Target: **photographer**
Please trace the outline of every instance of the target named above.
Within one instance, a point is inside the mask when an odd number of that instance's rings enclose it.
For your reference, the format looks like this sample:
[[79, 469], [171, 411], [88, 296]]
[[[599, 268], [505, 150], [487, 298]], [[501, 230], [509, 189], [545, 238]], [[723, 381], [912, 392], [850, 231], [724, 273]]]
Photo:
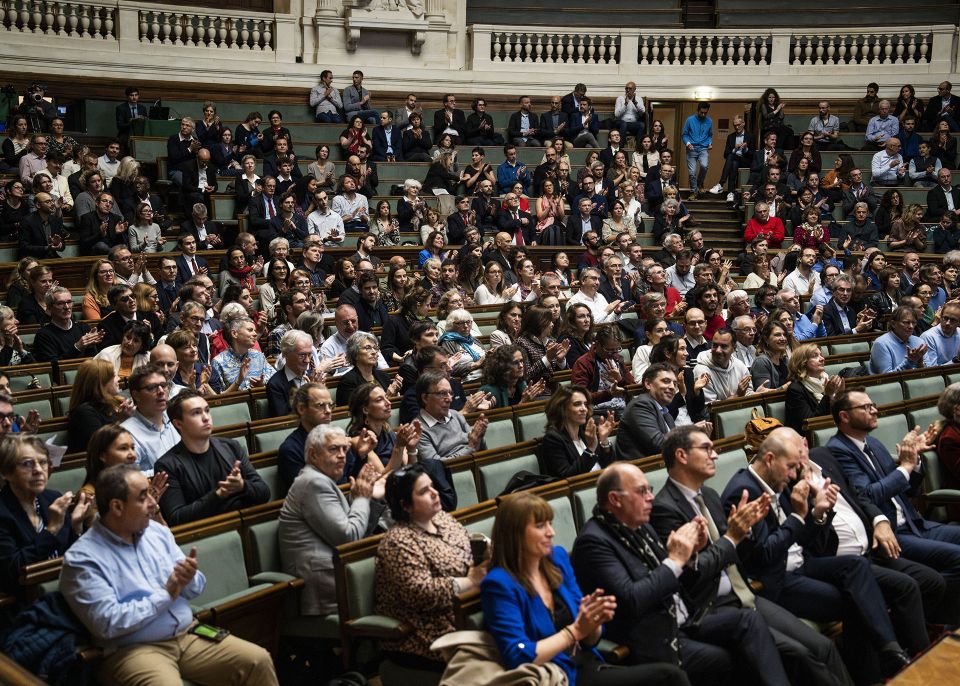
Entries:
[[27, 117], [31, 133], [48, 132], [50, 123], [56, 116], [56, 108], [51, 102], [45, 99], [46, 87], [41, 84], [35, 83], [30, 86], [17, 110], [17, 112]]

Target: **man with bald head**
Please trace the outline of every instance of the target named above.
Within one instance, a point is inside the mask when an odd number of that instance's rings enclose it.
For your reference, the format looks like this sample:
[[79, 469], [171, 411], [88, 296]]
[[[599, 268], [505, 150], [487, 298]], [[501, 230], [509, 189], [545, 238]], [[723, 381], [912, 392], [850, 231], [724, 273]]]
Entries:
[[217, 179], [217, 170], [210, 165], [210, 151], [202, 147], [197, 153], [195, 158], [182, 163], [179, 168], [182, 173], [181, 199], [182, 207], [189, 208], [200, 202], [210, 210], [210, 195], [217, 192], [218, 188]]
[[42, 259], [52, 259], [58, 257], [60, 252], [64, 249], [64, 238], [65, 233], [61, 216], [56, 211], [56, 200], [49, 194], [44, 192], [36, 193], [34, 202], [36, 211], [23, 218], [20, 223], [18, 258], [31, 257]]
[[901, 141], [894, 136], [886, 140], [883, 148], [873, 156], [871, 164], [872, 182], [874, 186], [896, 186], [907, 185], [904, 181], [908, 167], [901, 154]]
[[168, 394], [168, 398], [172, 398], [185, 388], [184, 386], [174, 383], [173, 380], [179, 370], [179, 361], [173, 348], [165, 342], [157, 345], [149, 352], [149, 362], [153, 365], [166, 376], [170, 384]]
[[[910, 661], [896, 635], [881, 591], [867, 558], [858, 556], [837, 556], [838, 537], [832, 525], [839, 489], [828, 479], [817, 485], [802, 477], [806, 451], [805, 440], [791, 428], [781, 427], [773, 430], [758, 447], [752, 464], [738, 471], [729, 481], [721, 497], [727, 514], [741, 505], [744, 491], [750, 501], [767, 494], [771, 504], [768, 514], [752, 527], [752, 535], [737, 546], [744, 572], [763, 584], [759, 594], [803, 618], [819, 622], [843, 621], [848, 666], [858, 681], [868, 672], [871, 682], [876, 680], [872, 668], [878, 664], [884, 677], [892, 676]], [[874, 651], [879, 654], [879, 662], [874, 657]]]
[[[334, 316], [334, 323], [337, 330], [335, 334], [327, 338], [319, 349], [321, 359], [330, 359], [346, 355], [347, 341], [359, 328], [359, 321], [356, 309], [352, 305], [342, 304], [336, 308]], [[331, 376], [340, 376], [346, 373], [351, 369], [353, 365], [347, 365], [336, 369], [331, 372]], [[388, 366], [382, 354], [378, 352], [378, 369], [386, 369]]]
[[[584, 525], [573, 547], [572, 561], [579, 584], [586, 594], [598, 588], [617, 597], [618, 610], [613, 620], [606, 625], [607, 637], [630, 648], [628, 659], [633, 663], [666, 663], [682, 666], [694, 686], [723, 683], [735, 669], [750, 683], [788, 685], [789, 681], [765, 620], [760, 613], [731, 605], [719, 607], [697, 589], [702, 579], [714, 577], [737, 559], [733, 545], [709, 546], [708, 522], [701, 516], [684, 523], [666, 535], [663, 545], [649, 522], [655, 494], [642, 471], [632, 463], [618, 462], [606, 468], [597, 481], [597, 505], [590, 520]], [[744, 505], [744, 515], [735, 518], [738, 536], [746, 536], [753, 520], [763, 515], [762, 505]]]
[[619, 131], [621, 143], [626, 144], [627, 135], [634, 135], [638, 141], [645, 131], [645, 108], [642, 96], [638, 96], [635, 82], [631, 81], [626, 83], [623, 95], [617, 97], [614, 108], [614, 119], [616, 126]]

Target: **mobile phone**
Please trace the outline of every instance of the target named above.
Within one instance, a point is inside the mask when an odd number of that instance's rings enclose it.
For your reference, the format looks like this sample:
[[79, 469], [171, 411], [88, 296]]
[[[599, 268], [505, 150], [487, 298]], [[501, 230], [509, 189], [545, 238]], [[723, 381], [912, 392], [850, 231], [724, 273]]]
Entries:
[[222, 641], [231, 634], [229, 630], [201, 623], [197, 623], [188, 632], [203, 638], [218, 643]]

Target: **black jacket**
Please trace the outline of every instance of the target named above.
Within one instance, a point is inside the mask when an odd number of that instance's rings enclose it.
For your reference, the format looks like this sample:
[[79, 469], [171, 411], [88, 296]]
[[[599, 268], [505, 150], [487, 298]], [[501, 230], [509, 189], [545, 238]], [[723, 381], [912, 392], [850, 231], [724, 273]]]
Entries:
[[[32, 526], [22, 506], [8, 484], [0, 492], [0, 590], [11, 595], [20, 595], [22, 588], [19, 583], [22, 568], [26, 565], [61, 556], [76, 538], [70, 525], [69, 514], [59, 532], [55, 536], [45, 529], [39, 533]], [[40, 519], [45, 523], [49, 521], [49, 507], [62, 493], [49, 489], [42, 492], [37, 499], [40, 512]]]
[[[38, 212], [33, 212], [22, 219], [20, 226], [18, 257], [34, 257], [40, 259], [54, 259], [60, 256], [58, 251], [51, 249], [43, 229], [41, 220]], [[48, 220], [50, 227], [50, 236], [57, 235], [64, 239], [66, 235], [61, 217], [56, 215], [51, 215]]]
[[295, 387], [292, 380], [287, 379], [286, 368], [282, 368], [270, 378], [265, 387], [265, 392], [267, 397], [269, 414], [270, 417], [282, 417], [291, 414], [290, 401], [290, 397], [291, 393]]
[[[112, 345], [121, 343], [126, 322], [119, 312], [113, 311], [99, 321], [98, 327], [105, 335], [99, 346], [100, 350]], [[151, 312], [137, 312], [137, 320], [150, 326], [154, 345], [162, 333], [162, 326], [156, 315]]]
[[[94, 210], [81, 216], [78, 230], [81, 254], [87, 256], [94, 254], [93, 249], [95, 244], [102, 241], [110, 246], [127, 244], [128, 230], [118, 235], [115, 230], [116, 226], [122, 221], [122, 217], [112, 213], [108, 214], [105, 220], [100, 217], [98, 212]], [[100, 227], [103, 220], [109, 224], [105, 235], [101, 235]]]
[[[568, 218], [566, 226], [566, 237], [568, 245], [581, 245], [583, 233], [583, 221], [580, 215], [579, 208], [574, 208]], [[590, 220], [591, 230], [597, 233], [598, 236], [602, 236], [602, 228], [603, 222], [601, 218], [591, 214]]]
[[[926, 197], [927, 211], [923, 221], [933, 222], [938, 220], [948, 211], [948, 207], [946, 199], [946, 194], [942, 187], [938, 185], [929, 190]], [[951, 193], [954, 209], [960, 208], [960, 187], [952, 187]]]
[[[198, 466], [181, 440], [155, 463], [155, 471], [168, 472], [168, 487], [160, 502], [161, 511], [168, 524], [173, 526], [267, 502], [270, 496], [269, 488], [250, 463], [246, 450], [235, 440], [212, 436], [210, 440], [210, 449], [218, 476], [217, 482], [210, 483], [209, 478]], [[240, 469], [245, 488], [241, 493], [222, 499], [216, 493], [218, 482], [227, 477], [236, 461], [240, 461]]]
[[461, 141], [465, 139], [467, 130], [465, 113], [461, 110], [454, 108], [452, 116], [452, 121], [448, 126], [445, 114], [445, 109], [441, 108], [436, 111], [434, 115], [433, 134], [434, 141], [438, 142], [444, 130], [448, 128], [454, 129], [457, 133]]
[[545, 432], [539, 456], [542, 473], [562, 479], [589, 472], [597, 462], [604, 468], [613, 461], [613, 451], [602, 447], [598, 444], [596, 453], [586, 451], [581, 455], [566, 431], [561, 432], [550, 426]]
[[[536, 240], [536, 221], [530, 213], [518, 210], [518, 219], [514, 219], [509, 210], [502, 210], [498, 216], [498, 223], [500, 231], [508, 233], [513, 237], [516, 233], [518, 228], [521, 229], [524, 242], [525, 245], [529, 245]], [[528, 220], [527, 225], [522, 225], [521, 220], [525, 218]]]

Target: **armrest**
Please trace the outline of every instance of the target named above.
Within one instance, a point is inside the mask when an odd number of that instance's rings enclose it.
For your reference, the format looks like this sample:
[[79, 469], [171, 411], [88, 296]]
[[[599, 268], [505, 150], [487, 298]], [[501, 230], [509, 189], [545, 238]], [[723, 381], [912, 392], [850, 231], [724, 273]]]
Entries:
[[924, 494], [923, 499], [927, 505], [943, 505], [960, 504], [960, 490], [952, 489], [938, 489]]
[[264, 584], [291, 583], [299, 579], [291, 575], [279, 572], [266, 571], [254, 575], [248, 578], [251, 585]]
[[350, 634], [354, 636], [393, 640], [398, 640], [412, 633], [413, 629], [410, 625], [405, 624], [393, 618], [382, 615], [368, 615], [347, 622], [344, 627]]
[[618, 645], [611, 641], [606, 639], [601, 639], [595, 647], [601, 654], [606, 662], [613, 664], [622, 664], [630, 654], [628, 646]]
[[469, 621], [470, 616], [480, 612], [480, 593], [478, 589], [473, 590], [457, 594], [454, 598], [453, 606], [454, 614], [454, 624], [457, 628], [462, 630], [471, 628]]

